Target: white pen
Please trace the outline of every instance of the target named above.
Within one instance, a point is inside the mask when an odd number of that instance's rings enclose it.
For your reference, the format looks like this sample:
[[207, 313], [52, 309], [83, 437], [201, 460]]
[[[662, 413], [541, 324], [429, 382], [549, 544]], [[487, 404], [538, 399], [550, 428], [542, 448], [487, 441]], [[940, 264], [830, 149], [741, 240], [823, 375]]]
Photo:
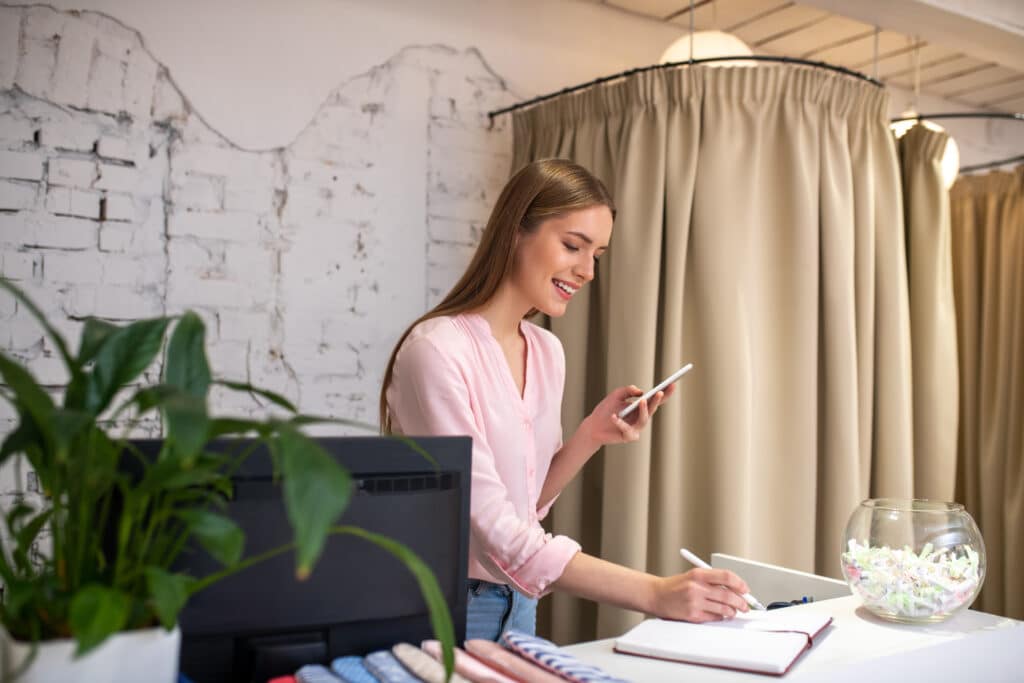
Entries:
[[[690, 551], [684, 548], [680, 548], [680, 553], [682, 557], [697, 567], [705, 569], [712, 569], [712, 567]], [[765, 606], [750, 593], [746, 593], [741, 595], [748, 605], [755, 609], [762, 610], [766, 610]]]

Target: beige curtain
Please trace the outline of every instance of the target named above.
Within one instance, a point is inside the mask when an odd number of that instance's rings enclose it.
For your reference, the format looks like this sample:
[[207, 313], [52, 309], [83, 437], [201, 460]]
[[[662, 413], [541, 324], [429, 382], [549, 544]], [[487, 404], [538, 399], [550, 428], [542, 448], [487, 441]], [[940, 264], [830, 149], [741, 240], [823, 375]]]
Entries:
[[[647, 72], [520, 111], [514, 116], [516, 167], [538, 157], [569, 157], [590, 168], [608, 184], [620, 208], [610, 248], [593, 286], [584, 289], [564, 317], [551, 322], [566, 348], [567, 374], [563, 424], [568, 434], [610, 388], [631, 383], [647, 387], [689, 360], [696, 365], [640, 442], [599, 453], [561, 498], [552, 515], [552, 529], [580, 539], [586, 551], [628, 566], [666, 575], [687, 569], [677, 552], [684, 545], [705, 556], [716, 550], [835, 576], [847, 517], [859, 501], [871, 494], [910, 496], [913, 482], [908, 299], [900, 180], [895, 147], [886, 122], [887, 93], [872, 85], [824, 70], [779, 64], [771, 67], [691, 68]], [[541, 611], [540, 630], [561, 643], [620, 634], [642, 616], [557, 595]]]
[[918, 124], [908, 131], [899, 141], [907, 240], [909, 292], [912, 348], [914, 467], [914, 497], [945, 501], [954, 501], [955, 493], [959, 399], [956, 315], [953, 287], [949, 194], [942, 182], [941, 163], [949, 136]]
[[954, 289], [956, 298], [961, 381], [957, 500], [963, 501], [980, 526], [987, 548], [987, 578], [975, 608], [1024, 620], [1024, 399], [1024, 166], [1011, 173], [1003, 172], [960, 179], [951, 190]]

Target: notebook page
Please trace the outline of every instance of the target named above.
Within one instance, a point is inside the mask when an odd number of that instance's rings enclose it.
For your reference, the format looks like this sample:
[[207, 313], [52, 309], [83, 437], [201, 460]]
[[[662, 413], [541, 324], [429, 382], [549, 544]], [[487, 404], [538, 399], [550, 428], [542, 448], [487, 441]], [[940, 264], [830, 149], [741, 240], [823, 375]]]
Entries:
[[809, 645], [808, 637], [816, 634], [828, 624], [831, 619], [818, 615], [794, 615], [788, 618], [778, 613], [751, 612], [727, 621], [702, 624], [654, 619], [645, 621], [616, 640], [615, 651], [705, 665], [779, 674], [784, 673], [792, 663]]

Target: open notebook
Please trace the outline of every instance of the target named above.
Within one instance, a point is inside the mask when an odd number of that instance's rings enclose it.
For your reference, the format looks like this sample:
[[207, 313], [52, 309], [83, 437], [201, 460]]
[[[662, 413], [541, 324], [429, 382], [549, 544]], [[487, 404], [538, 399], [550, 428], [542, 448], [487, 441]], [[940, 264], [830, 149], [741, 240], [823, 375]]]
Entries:
[[792, 613], [790, 608], [770, 611], [754, 611], [738, 615], [733, 620], [701, 624], [655, 619], [645, 621], [617, 639], [614, 648], [617, 652], [682, 662], [760, 673], [780, 675], [786, 673], [799, 656], [813, 645], [814, 639], [833, 621], [829, 615]]

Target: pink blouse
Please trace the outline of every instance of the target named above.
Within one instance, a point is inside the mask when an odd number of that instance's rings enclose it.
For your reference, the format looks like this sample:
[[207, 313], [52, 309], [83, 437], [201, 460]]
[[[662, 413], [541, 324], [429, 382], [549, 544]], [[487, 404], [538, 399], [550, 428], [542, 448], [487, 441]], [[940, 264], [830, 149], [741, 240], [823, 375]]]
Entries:
[[434, 318], [415, 327], [398, 352], [386, 397], [394, 431], [406, 435], [470, 435], [473, 440], [471, 500], [469, 577], [513, 586], [518, 591], [534, 598], [545, 594], [580, 548], [576, 540], [546, 533], [539, 523], [551, 507], [537, 508], [540, 493], [553, 457], [562, 445], [560, 414], [565, 372], [564, 352], [558, 339], [548, 331], [525, 321], [520, 324], [527, 348], [524, 393], [521, 397], [501, 347], [493, 336], [488, 322], [476, 313]]

